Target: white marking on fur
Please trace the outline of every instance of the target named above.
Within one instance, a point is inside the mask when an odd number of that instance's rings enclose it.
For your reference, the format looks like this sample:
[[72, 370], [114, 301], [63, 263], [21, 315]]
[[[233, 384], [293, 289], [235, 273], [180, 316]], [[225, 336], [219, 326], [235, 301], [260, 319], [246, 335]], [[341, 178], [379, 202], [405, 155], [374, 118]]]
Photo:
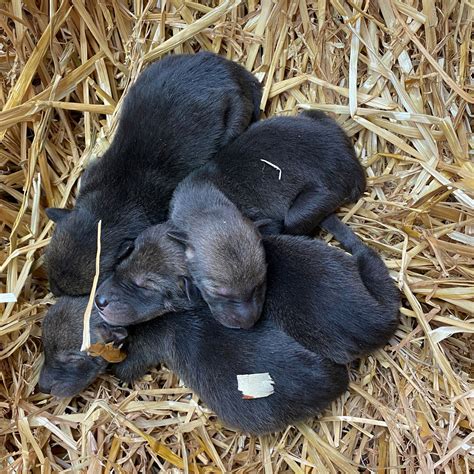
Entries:
[[279, 175], [278, 179], [281, 180], [282, 172], [281, 168], [270, 162], [264, 159], [261, 159], [259, 160], [269, 165], [275, 169], [279, 171]]
[[268, 396], [274, 393], [274, 382], [269, 373], [259, 373], [255, 374], [249, 374], [237, 375], [238, 390], [242, 392], [242, 398], [248, 399], [263, 398]]

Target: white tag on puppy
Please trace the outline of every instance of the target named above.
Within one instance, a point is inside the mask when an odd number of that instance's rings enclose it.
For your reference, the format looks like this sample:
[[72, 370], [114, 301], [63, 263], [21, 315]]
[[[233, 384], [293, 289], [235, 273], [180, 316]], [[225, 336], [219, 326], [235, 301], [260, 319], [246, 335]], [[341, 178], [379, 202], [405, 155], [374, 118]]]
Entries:
[[249, 374], [237, 375], [238, 390], [242, 392], [242, 398], [247, 399], [264, 398], [274, 393], [274, 382], [269, 373], [258, 373], [256, 374]]

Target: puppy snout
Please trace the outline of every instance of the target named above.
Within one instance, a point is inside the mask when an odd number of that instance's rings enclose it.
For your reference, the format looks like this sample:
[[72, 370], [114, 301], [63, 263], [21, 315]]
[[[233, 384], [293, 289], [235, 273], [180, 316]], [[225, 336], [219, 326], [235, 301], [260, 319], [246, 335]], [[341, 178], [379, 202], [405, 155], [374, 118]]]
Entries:
[[98, 309], [101, 311], [103, 310], [108, 306], [109, 302], [104, 294], [97, 294], [95, 297], [95, 303]]
[[253, 300], [248, 302], [241, 302], [237, 304], [223, 304], [211, 306], [211, 311], [216, 319], [225, 326], [231, 328], [250, 329], [257, 321], [261, 314], [262, 306], [257, 302]]
[[242, 303], [237, 309], [235, 317], [239, 322], [240, 328], [244, 329], [248, 329], [252, 327], [260, 317], [261, 309], [260, 305], [255, 301], [251, 301], [247, 303]]

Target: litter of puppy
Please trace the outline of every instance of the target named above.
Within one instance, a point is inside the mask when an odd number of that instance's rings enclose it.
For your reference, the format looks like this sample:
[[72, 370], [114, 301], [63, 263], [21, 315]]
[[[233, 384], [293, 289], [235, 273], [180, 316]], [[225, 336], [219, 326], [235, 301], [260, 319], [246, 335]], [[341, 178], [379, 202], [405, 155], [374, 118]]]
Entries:
[[[0, 358], [3, 386], [0, 397], [1, 416], [0, 470], [105, 470], [182, 472], [262, 470], [291, 471], [311, 470], [341, 472], [363, 470], [458, 471], [469, 465], [469, 445], [473, 407], [469, 407], [471, 356], [472, 275], [469, 269], [470, 205], [467, 174], [472, 126], [465, 98], [469, 91], [469, 46], [473, 11], [463, 2], [405, 2], [253, 2], [159, 2], [90, 2], [24, 2], [13, 0], [2, 5], [9, 27], [2, 32], [2, 116], [1, 231], [0, 262], [3, 292], [17, 296], [17, 303], [1, 304]], [[53, 232], [44, 207], [74, 205], [78, 177], [93, 158], [104, 154], [114, 131], [123, 97], [153, 54], [189, 53], [209, 49], [245, 65], [263, 83], [262, 117], [296, 115], [299, 108], [329, 112], [349, 135], [370, 178], [368, 189], [355, 206], [342, 208], [344, 219], [364, 242], [379, 252], [404, 294], [401, 323], [388, 348], [350, 365], [351, 390], [321, 413], [320, 419], [293, 425], [282, 433], [256, 439], [231, 430], [216, 420], [204, 400], [183, 387], [178, 376], [167, 366], [155, 369], [134, 386], [133, 393], [110, 376], [100, 378], [75, 398], [63, 400], [38, 394], [34, 386], [42, 360], [41, 322], [53, 302], [46, 277], [44, 253]], [[236, 398], [249, 408], [278, 399], [291, 370], [279, 380], [271, 368], [259, 362], [259, 370], [236, 370], [229, 379]], [[277, 387], [275, 395], [253, 402], [241, 399], [235, 376], [254, 372], [270, 371]], [[277, 174], [256, 158], [263, 175], [278, 187]], [[77, 349], [80, 345], [84, 306], [77, 314]], [[66, 270], [77, 269], [75, 254], [65, 254]], [[304, 398], [305, 393], [293, 390], [298, 402]], [[67, 375], [72, 372], [62, 364], [58, 367]]]
[[242, 392], [242, 399], [254, 399], [268, 397], [274, 393], [274, 382], [269, 373], [258, 373], [254, 374], [247, 374], [237, 375], [238, 390]]

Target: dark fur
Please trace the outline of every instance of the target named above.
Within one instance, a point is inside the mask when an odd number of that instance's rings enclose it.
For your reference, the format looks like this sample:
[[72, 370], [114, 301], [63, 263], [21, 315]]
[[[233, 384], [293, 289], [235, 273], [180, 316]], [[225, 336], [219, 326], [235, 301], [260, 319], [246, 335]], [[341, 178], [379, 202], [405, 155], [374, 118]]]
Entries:
[[[317, 414], [347, 389], [348, 381], [347, 369], [305, 349], [284, 333], [276, 328], [270, 320], [262, 320], [250, 331], [238, 331], [226, 328], [212, 318], [207, 307], [202, 303], [192, 311], [166, 315], [143, 324], [127, 328], [129, 333], [125, 343], [125, 349], [128, 355], [124, 362], [109, 366], [113, 373], [126, 382], [132, 382], [140, 378], [152, 367], [165, 363], [180, 376], [227, 425], [251, 434], [260, 434], [280, 430], [291, 424]], [[65, 298], [61, 299], [45, 318], [43, 333], [43, 341], [47, 352], [41, 378], [47, 373], [49, 386], [43, 387], [47, 391], [59, 396], [70, 395], [73, 390], [85, 388], [94, 378], [104, 371], [103, 367], [91, 360], [86, 370], [82, 362], [78, 368], [74, 360], [67, 363], [67, 371], [71, 390], [66, 390], [63, 382], [62, 391], [57, 393], [54, 377], [62, 377], [66, 366], [61, 361], [61, 354], [73, 350], [77, 353], [81, 337], [82, 314], [87, 302], [86, 298]], [[266, 398], [245, 400], [237, 388], [237, 375], [269, 372], [273, 380], [275, 392]], [[94, 339], [99, 337], [106, 329], [100, 326], [100, 319], [95, 311], [92, 315]], [[109, 327], [112, 339], [118, 333], [119, 343], [123, 340], [120, 328]], [[61, 364], [63, 368], [63, 373], [50, 369]], [[57, 308], [67, 311], [67, 322]]]
[[255, 78], [242, 67], [219, 56], [207, 52], [194, 55], [169, 56], [147, 68], [140, 76], [126, 97], [116, 134], [110, 147], [102, 157], [89, 166], [83, 175], [79, 195], [74, 209], [70, 211], [47, 210], [49, 217], [57, 222], [56, 228], [46, 254], [46, 258], [51, 288], [55, 294], [81, 295], [89, 293], [93, 277], [96, 248], [97, 222], [102, 219], [101, 279], [107, 277], [129, 244], [146, 227], [166, 219], [169, 201], [176, 186], [189, 172], [208, 162], [220, 149], [238, 136], [257, 117], [261, 93], [260, 86]]
[[268, 268], [268, 273], [274, 281], [285, 282], [286, 288], [281, 284], [281, 291], [267, 297], [264, 313], [270, 314], [275, 324], [307, 348], [319, 352], [338, 363], [350, 362], [385, 345], [393, 335], [398, 325], [400, 301], [400, 295], [379, 255], [360, 241], [348, 226], [341, 223], [335, 215], [323, 221], [322, 226], [333, 232], [335, 237], [353, 255], [348, 255], [340, 250], [327, 245], [322, 241], [282, 236], [265, 239]]
[[214, 317], [227, 327], [236, 328], [248, 328], [254, 325], [260, 316], [265, 298], [266, 280], [266, 269], [265, 254], [261, 240], [261, 236], [255, 224], [243, 215], [229, 199], [211, 183], [191, 174], [176, 189], [170, 207], [170, 220], [179, 231], [169, 233], [186, 247], [185, 253], [190, 275], [207, 303]]
[[[400, 296], [382, 260], [376, 253], [361, 242], [354, 233], [334, 215], [322, 222], [353, 255], [348, 254], [321, 241], [297, 236], [268, 236], [263, 240], [268, 264], [266, 301], [264, 305], [262, 318], [270, 320], [310, 350], [320, 353], [338, 363], [347, 363], [386, 344], [397, 328]], [[115, 317], [123, 325], [139, 323], [143, 314], [148, 319], [153, 313], [162, 314], [167, 311], [161, 303], [162, 296], [144, 298], [137, 289], [126, 292], [121, 288], [134, 285], [129, 275], [142, 272], [158, 281], [165, 278], [169, 281], [176, 280], [183, 272], [183, 255], [173, 251], [174, 264], [170, 261], [164, 266], [159, 258], [152, 256], [171, 251], [170, 242], [162, 238], [149, 238], [146, 246], [137, 249], [122, 265], [120, 276], [109, 290], [115, 304], [108, 309], [107, 320], [113, 323]], [[177, 298], [169, 305], [176, 308], [190, 304], [185, 294], [174, 292]], [[156, 235], [163, 235], [168, 224], [157, 225]], [[126, 311], [136, 305], [144, 312]], [[162, 287], [158, 284], [155, 291], [163, 294]]]
[[[311, 235], [323, 219], [332, 213], [344, 203], [354, 202], [361, 197], [366, 185], [364, 170], [357, 159], [349, 139], [335, 121], [321, 112], [306, 112], [297, 117], [278, 117], [256, 123], [220, 152], [214, 161], [195, 172], [196, 178], [214, 183], [242, 212], [253, 220], [271, 219], [273, 223], [269, 228], [269, 233], [280, 232], [294, 234]], [[281, 180], [279, 180], [279, 171], [262, 160], [266, 161], [281, 169]]]
[[[359, 198], [365, 187], [364, 173], [345, 134], [332, 119], [320, 113], [311, 113], [297, 117], [271, 119], [253, 125], [217, 156], [216, 163], [210, 163], [191, 174], [176, 189], [170, 207], [170, 219], [180, 232], [176, 236], [186, 247], [186, 255], [190, 274], [216, 318], [227, 327], [250, 328], [261, 315], [265, 292], [265, 261], [259, 233], [254, 225], [242, 215], [232, 201], [250, 218], [256, 220], [264, 233], [310, 234], [322, 219], [342, 204]], [[278, 172], [269, 163], [282, 168], [281, 181]]]
[[[174, 228], [168, 223], [162, 223], [147, 229], [137, 237], [134, 248], [130, 255], [118, 265], [113, 275], [104, 281], [96, 292], [96, 305], [105, 321], [113, 325], [128, 325], [132, 322], [143, 322], [167, 313], [190, 309], [195, 305], [195, 301], [199, 296], [189, 278], [183, 246], [167, 235]], [[159, 265], [160, 272], [147, 271]]]
[[[83, 328], [83, 317], [87, 303], [87, 297], [78, 298], [64, 297], [58, 300], [57, 304], [51, 307], [43, 321], [42, 329], [43, 333], [43, 344], [45, 360], [40, 374], [39, 387], [42, 392], [51, 393], [58, 397], [66, 397], [73, 396], [80, 392], [96, 379], [98, 375], [106, 371], [108, 363], [100, 357], [92, 357], [81, 351]], [[100, 332], [99, 328], [105, 324], [98, 317], [92, 317], [91, 322], [91, 342], [115, 342], [117, 337], [105, 341]], [[121, 332], [117, 330], [117, 335]]]

